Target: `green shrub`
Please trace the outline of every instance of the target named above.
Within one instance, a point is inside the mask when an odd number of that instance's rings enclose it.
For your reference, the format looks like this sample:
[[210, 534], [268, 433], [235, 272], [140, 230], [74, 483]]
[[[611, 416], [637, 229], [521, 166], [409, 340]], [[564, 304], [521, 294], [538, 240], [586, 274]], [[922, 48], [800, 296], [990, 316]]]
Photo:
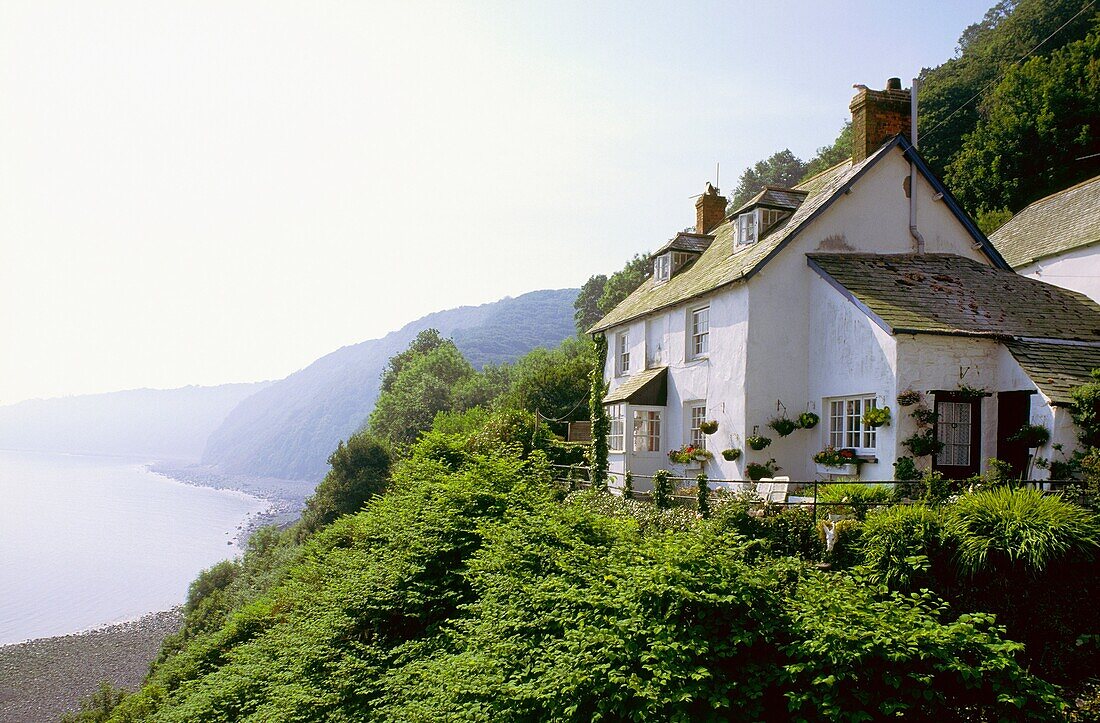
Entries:
[[1071, 556], [1093, 557], [1100, 547], [1100, 524], [1095, 516], [1086, 510], [1035, 490], [1001, 488], [964, 496], [948, 509], [947, 526], [958, 548], [958, 564], [964, 573], [973, 574], [992, 565], [1020, 565], [1034, 573], [1041, 572], [1051, 561]]
[[894, 495], [892, 486], [884, 484], [833, 483], [818, 486], [817, 497], [820, 514], [832, 514], [853, 515], [859, 520], [863, 520], [870, 508], [892, 502]]
[[759, 541], [761, 550], [772, 556], [781, 557], [796, 557], [809, 561], [820, 560], [824, 549], [819, 543], [815, 530], [812, 512], [801, 508], [790, 508], [765, 515], [750, 514], [750, 511], [762, 512], [762, 507], [747, 499], [735, 499], [724, 501], [715, 507], [710, 518], [715, 529], [735, 533], [749, 540]]
[[826, 560], [835, 568], [839, 569], [852, 567], [861, 561], [860, 548], [861, 531], [862, 525], [858, 520], [844, 519], [833, 522], [836, 537], [832, 551], [828, 552], [825, 520], [819, 520], [815, 530], [817, 538], [823, 550], [822, 557]]
[[900, 505], [871, 511], [865, 519], [862, 530], [862, 560], [870, 580], [875, 583], [887, 585], [891, 589], [904, 592], [932, 586], [931, 568], [933, 559], [940, 560], [943, 554], [943, 512], [920, 505]]
[[705, 518], [710, 516], [710, 492], [705, 474], [699, 474], [696, 479], [697, 483], [697, 492], [696, 496], [697, 502], [697, 508], [699, 515]]
[[113, 687], [108, 681], [104, 680], [95, 692], [80, 702], [79, 711], [63, 714], [60, 719], [61, 723], [105, 723], [110, 720], [114, 711], [128, 695], [127, 691]]
[[341, 441], [329, 458], [330, 470], [308, 500], [302, 514], [300, 528], [305, 535], [311, 533], [330, 523], [340, 516], [356, 512], [373, 496], [382, 492], [387, 484], [391, 461], [390, 451], [387, 445], [364, 431], [350, 437], [346, 444]]

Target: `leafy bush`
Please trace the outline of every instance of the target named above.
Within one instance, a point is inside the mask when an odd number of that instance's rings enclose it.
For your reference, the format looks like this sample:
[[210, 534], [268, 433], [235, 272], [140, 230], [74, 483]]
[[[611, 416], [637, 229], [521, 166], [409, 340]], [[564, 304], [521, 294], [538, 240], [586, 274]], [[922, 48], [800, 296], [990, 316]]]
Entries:
[[958, 547], [958, 562], [963, 573], [973, 574], [993, 564], [1019, 564], [1031, 572], [1040, 573], [1051, 561], [1071, 555], [1084, 555], [1091, 558], [1100, 549], [1100, 524], [1090, 512], [1033, 489], [1013, 489], [1002, 488], [963, 496], [949, 509], [948, 528]]
[[940, 560], [943, 553], [943, 515], [941, 511], [918, 505], [900, 505], [872, 510], [865, 519], [862, 530], [862, 554], [869, 578], [874, 583], [887, 585], [890, 589], [904, 592], [932, 586], [931, 569], [933, 559]]
[[853, 515], [859, 520], [863, 520], [869, 509], [875, 506], [892, 503], [893, 491], [891, 485], [881, 484], [833, 483], [819, 486], [817, 492], [817, 502], [826, 513], [846, 515]]
[[823, 557], [830, 563], [833, 568], [849, 568], [859, 563], [861, 559], [860, 546], [862, 527], [860, 521], [849, 519], [844, 519], [829, 523], [833, 528], [835, 538], [832, 551], [828, 551], [828, 537], [826, 531], [826, 520], [819, 520], [815, 529], [816, 535], [824, 550]]
[[745, 470], [747, 476], [754, 482], [765, 478], [772, 477], [781, 469], [776, 463], [776, 459], [772, 458], [762, 463], [750, 463], [746, 465]]
[[365, 431], [350, 437], [346, 445], [342, 440], [328, 460], [331, 468], [307, 502], [301, 518], [301, 529], [304, 534], [312, 533], [343, 515], [357, 512], [367, 500], [385, 489], [389, 473], [391, 459], [388, 447]]
[[652, 500], [654, 505], [659, 508], [664, 509], [671, 507], [672, 502], [673, 486], [670, 473], [666, 470], [658, 470], [654, 475], [653, 481]]
[[82, 701], [77, 712], [62, 714], [61, 723], [105, 723], [110, 720], [113, 712], [128, 695], [127, 691], [113, 687], [108, 681], [104, 680], [93, 694]]
[[414, 456], [399, 465], [391, 491], [311, 537], [279, 583], [234, 612], [222, 627], [195, 637], [155, 670], [141, 691], [121, 701], [115, 720], [692, 720], [877, 719], [904, 714], [916, 719], [957, 719], [960, 710], [987, 719], [1051, 719], [1057, 707], [1049, 686], [1027, 674], [1011, 659], [1020, 646], [1002, 639], [990, 615], [945, 620], [942, 604], [928, 596], [886, 597], [842, 573], [819, 574], [797, 560], [753, 557], [758, 545], [687, 512], [646, 506], [651, 524], [638, 521], [638, 503], [594, 492], [578, 493], [559, 505], [534, 461], [503, 455], [474, 457], [459, 471]]

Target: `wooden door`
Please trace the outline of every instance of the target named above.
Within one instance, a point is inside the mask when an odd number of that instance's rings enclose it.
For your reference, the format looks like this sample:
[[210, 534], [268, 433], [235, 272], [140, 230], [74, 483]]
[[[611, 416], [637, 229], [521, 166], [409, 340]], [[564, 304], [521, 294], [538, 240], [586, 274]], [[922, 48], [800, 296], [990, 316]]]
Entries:
[[997, 438], [997, 458], [1012, 465], [1013, 477], [1022, 478], [1028, 469], [1029, 451], [1025, 441], [1013, 441], [1009, 439], [1030, 421], [1031, 391], [1012, 391], [998, 393]]
[[937, 417], [935, 431], [937, 439], [943, 443], [943, 449], [933, 459], [933, 468], [949, 479], [964, 479], [978, 474], [980, 469], [981, 451], [981, 397], [976, 399], [949, 392], [935, 392], [935, 410]]

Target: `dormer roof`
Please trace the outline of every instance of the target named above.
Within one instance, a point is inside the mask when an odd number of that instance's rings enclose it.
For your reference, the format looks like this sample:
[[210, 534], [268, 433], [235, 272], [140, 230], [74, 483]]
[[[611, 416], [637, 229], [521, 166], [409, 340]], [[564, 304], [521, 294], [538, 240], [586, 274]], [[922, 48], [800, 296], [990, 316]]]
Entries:
[[792, 189], [768, 185], [752, 198], [743, 204], [735, 211], [726, 217], [729, 218], [756, 207], [762, 207], [793, 211], [799, 207], [809, 194], [808, 190]]
[[673, 238], [667, 242], [650, 256], [656, 256], [671, 251], [679, 251], [700, 254], [706, 251], [715, 238], [713, 235], [684, 232], [680, 232]]

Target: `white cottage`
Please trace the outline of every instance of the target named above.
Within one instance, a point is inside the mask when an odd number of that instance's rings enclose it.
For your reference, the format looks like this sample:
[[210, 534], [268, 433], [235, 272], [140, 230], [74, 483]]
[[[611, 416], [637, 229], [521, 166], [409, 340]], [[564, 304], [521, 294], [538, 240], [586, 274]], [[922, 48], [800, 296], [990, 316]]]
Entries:
[[[916, 458], [920, 467], [931, 465], [954, 479], [980, 472], [996, 456], [1027, 472], [1029, 449], [1011, 438], [1029, 421], [1053, 429], [1053, 442], [1073, 443], [1073, 429], [1064, 409], [1070, 388], [1087, 380], [1089, 368], [1100, 367], [1100, 307], [1085, 296], [1015, 274], [900, 133], [910, 126], [910, 95], [892, 78], [885, 91], [862, 89], [852, 102], [854, 157], [791, 189], [769, 187], [729, 215], [724, 198], [710, 185], [697, 202], [696, 233], [680, 233], [652, 255], [652, 275], [590, 330], [608, 339], [606, 404], [612, 421], [610, 467], [615, 485], [627, 469], [637, 474], [636, 489], [647, 489], [646, 477], [663, 468], [685, 476], [702, 470], [713, 479], [746, 480], [746, 465], [773, 460], [792, 480], [811, 480], [834, 471], [814, 464], [813, 455], [829, 445], [857, 456], [862, 479], [893, 480], [895, 460], [910, 453], [902, 442], [922, 430], [896, 399], [902, 391], [916, 391], [939, 420], [929, 433], [944, 445], [940, 454]], [[767, 426], [776, 417], [796, 418], [805, 411], [820, 416], [818, 425], [781, 436]], [[668, 453], [689, 444], [708, 448], [714, 459], [693, 463], [673, 463]], [[877, 428], [864, 424], [865, 411], [890, 406], [893, 421]], [[748, 447], [748, 436], [769, 436], [771, 444], [759, 452]], [[725, 449], [742, 450], [738, 459], [723, 459]], [[704, 434], [706, 420], [719, 423], [716, 433]]]
[[989, 237], [1006, 261], [1020, 274], [1080, 292], [1100, 303], [1100, 175], [1089, 180], [1034, 202], [1022, 210]]

